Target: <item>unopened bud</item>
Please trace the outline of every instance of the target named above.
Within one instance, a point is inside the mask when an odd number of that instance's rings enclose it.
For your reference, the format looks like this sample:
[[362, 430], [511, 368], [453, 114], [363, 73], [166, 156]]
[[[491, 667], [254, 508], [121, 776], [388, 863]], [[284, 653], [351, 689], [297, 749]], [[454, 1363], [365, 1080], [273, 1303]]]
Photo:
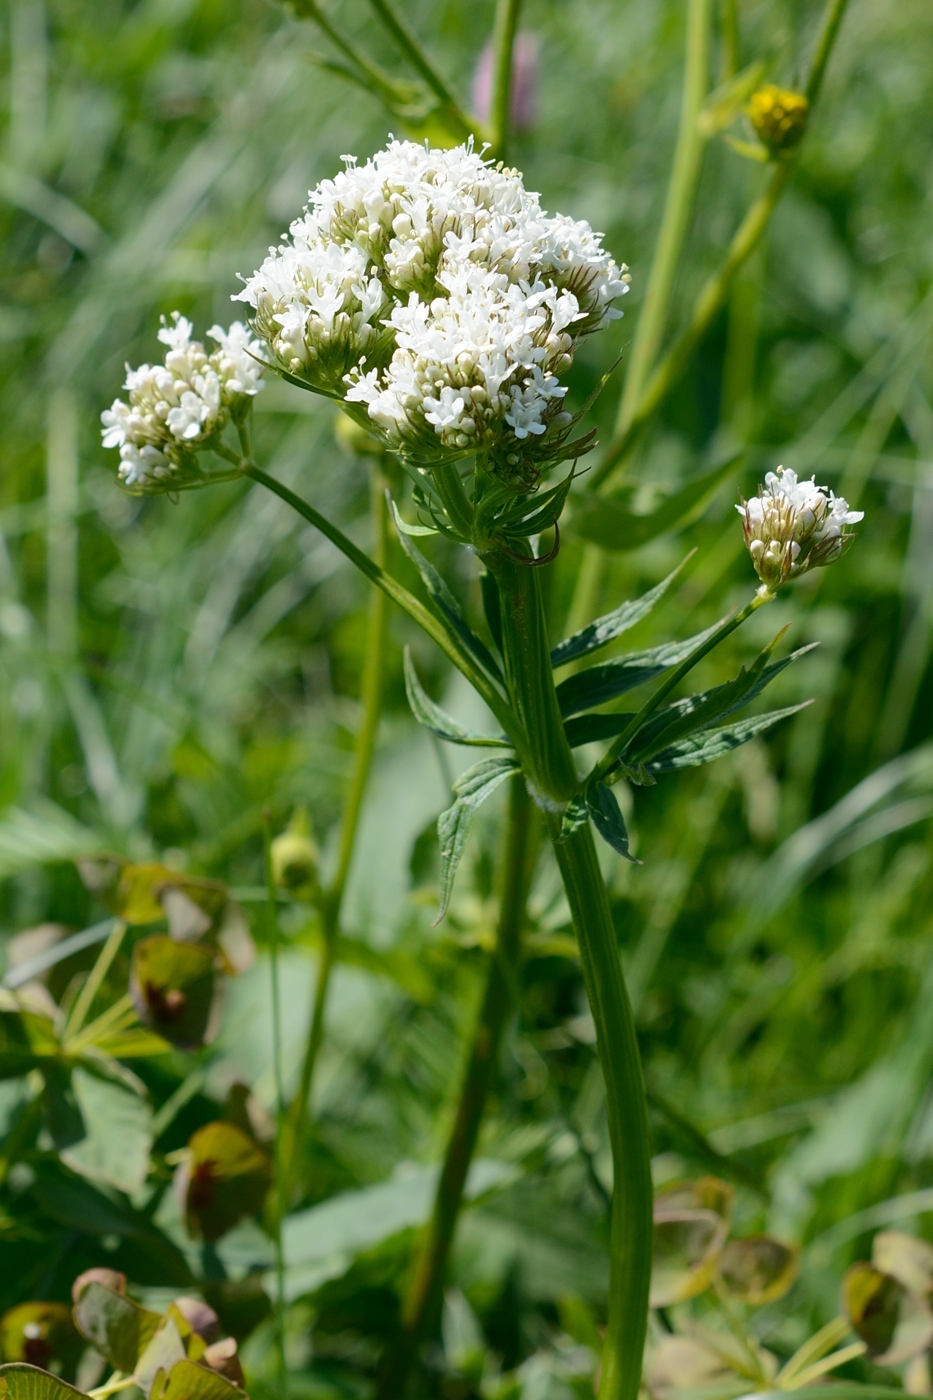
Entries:
[[318, 851], [310, 832], [310, 825], [306, 811], [298, 808], [286, 831], [272, 841], [270, 851], [273, 880], [277, 886], [296, 892], [308, 892], [317, 889]]
[[762, 144], [775, 154], [787, 152], [796, 147], [804, 135], [809, 115], [810, 103], [803, 94], [769, 84], [756, 91], [749, 100], [747, 111], [750, 120]]
[[799, 576], [813, 568], [826, 566], [834, 562], [850, 547], [855, 537], [845, 528], [862, 520], [865, 513], [850, 510], [846, 501], [816, 484], [815, 478], [799, 482], [795, 471], [779, 467], [777, 473], [768, 472], [757, 496], [735, 508], [742, 514], [746, 547], [765, 591], [772, 593], [790, 578]]

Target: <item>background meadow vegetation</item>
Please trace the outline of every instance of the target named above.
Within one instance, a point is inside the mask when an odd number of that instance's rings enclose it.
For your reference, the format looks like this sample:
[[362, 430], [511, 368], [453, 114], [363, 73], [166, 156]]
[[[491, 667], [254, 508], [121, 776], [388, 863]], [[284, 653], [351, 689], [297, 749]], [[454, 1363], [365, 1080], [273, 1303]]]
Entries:
[[[147, 1091], [83, 1106], [96, 1157], [62, 1158], [48, 1124], [23, 1141], [28, 1078], [0, 1079], [0, 1312], [27, 1299], [65, 1300], [80, 1269], [108, 1263], [156, 1301], [206, 1283], [239, 1335], [252, 1389], [270, 1385], [269, 1238], [252, 1217], [211, 1245], [189, 1238], [169, 1186], [178, 1152], [246, 1086], [268, 1112], [275, 1101], [261, 848], [264, 810], [278, 831], [304, 805], [328, 867], [351, 765], [365, 637], [366, 589], [333, 548], [279, 501], [244, 481], [173, 501], [121, 495], [99, 440], [99, 413], [118, 392], [125, 363], [151, 358], [159, 315], [178, 307], [201, 327], [231, 319], [230, 295], [346, 151], [368, 156], [394, 128], [378, 101], [317, 62], [329, 47], [316, 28], [267, 0], [9, 0], [0, 19], [0, 367], [0, 916], [7, 970], [38, 946], [21, 935], [49, 923], [80, 931], [106, 915], [73, 861], [100, 849], [225, 881], [250, 917], [258, 959], [226, 988], [220, 1032], [210, 1047], [132, 1062]], [[867, 513], [855, 549], [837, 569], [809, 577], [704, 664], [703, 682], [726, 679], [787, 619], [793, 644], [820, 643], [776, 683], [774, 704], [815, 703], [732, 756], [622, 798], [642, 867], [605, 859], [649, 1087], [658, 1180], [712, 1171], [736, 1185], [739, 1224], [801, 1242], [805, 1261], [790, 1301], [760, 1323], [775, 1346], [791, 1347], [834, 1314], [841, 1273], [885, 1223], [933, 1237], [933, 405], [932, 12], [927, 0], [852, 0], [800, 164], [761, 247], [629, 466], [636, 509], [648, 511], [710, 463], [747, 448], [735, 472], [688, 528], [608, 555], [595, 612], [647, 590], [695, 546], [685, 578], [639, 629], [635, 646], [697, 631], [748, 594], [751, 578], [733, 502], [780, 462], [827, 483]], [[501, 805], [483, 809], [445, 922], [436, 928], [436, 821], [462, 760], [413, 724], [402, 683], [402, 645], [412, 642], [426, 687], [465, 722], [477, 704], [401, 616], [392, 617], [386, 705], [348, 895], [328, 1027], [286, 1240], [289, 1366], [296, 1395], [363, 1394], [397, 1306], [415, 1227], [424, 1219], [493, 932]], [[606, 1203], [611, 1169], [590, 1018], [554, 866], [542, 858], [532, 892], [523, 979], [458, 1236], [431, 1386], [452, 1399], [474, 1393], [486, 1350], [534, 1396], [567, 1394], [570, 1340], [586, 1345], [605, 1300]], [[658, 227], [680, 107], [684, 6], [671, 0], [528, 0], [521, 23], [538, 40], [537, 112], [510, 154], [547, 207], [589, 219], [634, 277], [625, 318], [577, 359], [570, 393], [578, 405], [633, 335]], [[367, 543], [369, 468], [340, 444], [331, 406], [276, 381], [256, 401], [257, 460]], [[706, 149], [696, 208], [673, 291], [672, 331], [721, 255], [763, 171], [718, 139]], [[762, 58], [775, 82], [799, 83], [819, 16], [811, 0], [740, 0], [741, 64]], [[406, 0], [403, 11], [465, 95], [492, 24], [492, 1]], [[311, 1003], [319, 930], [310, 906], [293, 900], [281, 912], [284, 1070], [294, 1088]], [[404, 66], [362, 0], [342, 0], [331, 13], [392, 72]], [[551, 605], [556, 620], [569, 612], [583, 545], [568, 530]], [[93, 948], [52, 970], [49, 989], [59, 997], [94, 958]], [[610, 437], [620, 388], [614, 379], [593, 412]], [[473, 607], [470, 558], [448, 559]], [[126, 988], [123, 953], [110, 971], [115, 997]]]

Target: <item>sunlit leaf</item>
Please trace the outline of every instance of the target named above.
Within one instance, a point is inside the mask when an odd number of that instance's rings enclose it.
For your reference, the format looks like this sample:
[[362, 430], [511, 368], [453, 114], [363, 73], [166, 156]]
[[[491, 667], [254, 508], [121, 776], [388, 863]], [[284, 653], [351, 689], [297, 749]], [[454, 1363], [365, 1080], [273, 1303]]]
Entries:
[[484, 735], [466, 730], [430, 698], [422, 687], [415, 668], [410, 649], [407, 645], [404, 652], [404, 671], [406, 691], [410, 707], [416, 720], [439, 738], [462, 745], [500, 748], [509, 746], [509, 740], [492, 735]]
[[202, 945], [180, 943], [165, 935], [153, 935], [137, 943], [133, 951], [130, 990], [140, 1019], [168, 1042], [186, 1048], [194, 1048], [209, 1039], [213, 1029], [216, 984], [213, 952]]
[[91, 1279], [82, 1290], [75, 1303], [74, 1320], [82, 1335], [117, 1369], [127, 1374], [133, 1373], [141, 1356], [151, 1341], [161, 1323], [160, 1315], [140, 1306], [122, 1292]]
[[50, 1372], [24, 1363], [0, 1365], [0, 1400], [79, 1400], [86, 1400], [82, 1392]]
[[231, 1122], [217, 1121], [197, 1130], [190, 1140], [186, 1157], [176, 1172], [175, 1189], [190, 1234], [210, 1243], [219, 1239], [241, 1219], [262, 1209], [272, 1176], [270, 1157], [249, 1135]]
[[155, 1377], [150, 1393], [150, 1400], [243, 1400], [243, 1391], [220, 1373], [194, 1361], [184, 1359], [176, 1362], [167, 1373], [161, 1372]]

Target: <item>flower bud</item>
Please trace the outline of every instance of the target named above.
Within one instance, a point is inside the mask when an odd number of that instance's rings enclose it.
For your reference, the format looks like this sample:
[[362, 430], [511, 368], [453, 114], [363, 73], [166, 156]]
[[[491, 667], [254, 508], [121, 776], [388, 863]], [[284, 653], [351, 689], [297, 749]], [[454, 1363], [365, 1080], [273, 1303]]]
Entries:
[[276, 885], [297, 893], [310, 893], [317, 889], [318, 850], [310, 834], [310, 824], [305, 809], [298, 808], [286, 831], [272, 841], [270, 850], [273, 880]]
[[746, 547], [766, 593], [772, 593], [786, 581], [816, 567], [824, 567], [839, 559], [855, 538], [845, 528], [862, 520], [865, 513], [850, 510], [846, 501], [816, 484], [815, 478], [799, 482], [795, 471], [779, 467], [777, 473], [768, 473], [757, 497], [736, 507], [742, 516]]
[[788, 152], [797, 146], [804, 135], [809, 115], [810, 103], [803, 94], [769, 84], [756, 91], [749, 100], [747, 111], [750, 120], [762, 144], [773, 154]]

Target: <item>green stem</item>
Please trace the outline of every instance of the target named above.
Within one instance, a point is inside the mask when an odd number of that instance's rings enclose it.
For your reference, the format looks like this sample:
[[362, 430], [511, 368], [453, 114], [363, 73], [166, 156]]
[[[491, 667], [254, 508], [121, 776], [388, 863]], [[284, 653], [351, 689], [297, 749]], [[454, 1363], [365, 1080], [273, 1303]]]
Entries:
[[679, 130], [663, 216], [649, 278], [633, 344], [617, 426], [617, 434], [625, 434], [637, 409], [645, 382], [658, 353], [667, 319], [671, 293], [695, 197], [705, 140], [700, 129], [699, 117], [709, 86], [710, 0], [689, 0], [687, 13], [686, 50]]
[[[290, 1139], [294, 1149], [300, 1149], [308, 1119], [315, 1067], [323, 1037], [326, 1006], [339, 936], [343, 901], [356, 841], [363, 801], [370, 774], [381, 710], [387, 645], [388, 596], [377, 588], [371, 595], [361, 690], [362, 719], [357, 736], [353, 775], [344, 805], [336, 871], [321, 900], [322, 942], [311, 1021], [302, 1064], [298, 1091], [292, 1107]], [[388, 549], [388, 519], [381, 471], [373, 468], [371, 487], [371, 510], [374, 529], [375, 562], [381, 569], [385, 566]]]
[[75, 1002], [68, 1020], [65, 1037], [75, 1036], [82, 1029], [93, 1006], [94, 1001], [120, 947], [126, 931], [126, 924], [119, 919], [115, 924], [93, 966]]
[[447, 1263], [486, 1104], [496, 1069], [503, 1031], [514, 1004], [526, 902], [533, 869], [537, 843], [534, 810], [523, 779], [518, 775], [511, 784], [496, 945], [489, 962], [487, 981], [436, 1192], [432, 1214], [419, 1248], [402, 1310], [401, 1329], [380, 1376], [376, 1400], [402, 1400], [416, 1360], [418, 1344], [439, 1309]]
[[452, 663], [470, 682], [491, 710], [514, 743], [521, 744], [521, 736], [509, 707], [500, 693], [475, 665], [469, 655], [448, 632], [443, 623], [393, 577], [355, 546], [349, 538], [311, 505], [250, 461], [240, 464], [244, 474], [263, 485], [276, 494], [325, 535], [366, 577], [391, 598], [433, 639]]
[[548, 822], [579, 945], [585, 985], [596, 1029], [597, 1047], [606, 1088], [607, 1115], [614, 1170], [614, 1183], [610, 1233], [610, 1277], [607, 1327], [604, 1340], [599, 1400], [635, 1400], [640, 1386], [652, 1259], [653, 1203], [648, 1116], [634, 1020], [623, 976], [617, 936], [590, 825], [583, 826], [565, 842], [560, 842], [560, 815], [550, 814]]
[[741, 47], [737, 0], [722, 0], [721, 25], [723, 48], [723, 82], [738, 74], [741, 64]]
[[579, 828], [567, 841], [561, 841], [562, 807], [580, 787], [556, 699], [537, 570], [493, 554], [484, 560], [495, 576], [502, 595], [503, 649], [512, 703], [528, 727], [531, 756], [528, 774], [547, 813], [547, 822], [577, 935], [585, 984], [596, 1029], [597, 1048], [606, 1089], [607, 1116], [614, 1168], [614, 1185], [610, 1235], [610, 1281], [607, 1328], [603, 1352], [599, 1400], [636, 1400], [640, 1382], [647, 1317], [652, 1251], [652, 1189], [648, 1119], [634, 1020], [624, 980], [616, 931], [589, 823]]
[[[626, 421], [608, 447], [604, 459], [591, 474], [591, 487], [605, 480], [628, 451], [675, 384], [727, 298], [734, 277], [757, 246], [776, 206], [791, 178], [798, 156], [781, 160], [773, 169], [765, 189], [749, 209], [733, 238], [720, 268], [705, 284], [696, 300], [685, 328], [649, 377]], [[813, 109], [820, 93], [827, 65], [849, 0], [828, 0], [804, 90]]]
[[415, 37], [395, 12], [388, 0], [370, 0], [370, 4], [385, 27], [414, 68], [433, 91], [465, 137], [473, 134], [473, 125], [460, 106], [453, 92], [439, 73]]
[[498, 0], [495, 16], [492, 45], [493, 54], [492, 71], [492, 89], [490, 107], [490, 125], [494, 150], [500, 159], [505, 159], [509, 142], [513, 72], [513, 58], [515, 41], [522, 0]]
[[273, 1073], [275, 1092], [276, 1137], [275, 1142], [275, 1197], [274, 1240], [276, 1276], [276, 1345], [280, 1393], [285, 1396], [287, 1388], [287, 1364], [285, 1346], [285, 1267], [282, 1232], [283, 1222], [287, 1209], [285, 1142], [285, 1107], [281, 1033], [282, 1025], [279, 967], [279, 927], [276, 888], [272, 864], [270, 823], [268, 813], [263, 814], [263, 843], [264, 871], [267, 894], [267, 935], [269, 939], [273, 1046]]

